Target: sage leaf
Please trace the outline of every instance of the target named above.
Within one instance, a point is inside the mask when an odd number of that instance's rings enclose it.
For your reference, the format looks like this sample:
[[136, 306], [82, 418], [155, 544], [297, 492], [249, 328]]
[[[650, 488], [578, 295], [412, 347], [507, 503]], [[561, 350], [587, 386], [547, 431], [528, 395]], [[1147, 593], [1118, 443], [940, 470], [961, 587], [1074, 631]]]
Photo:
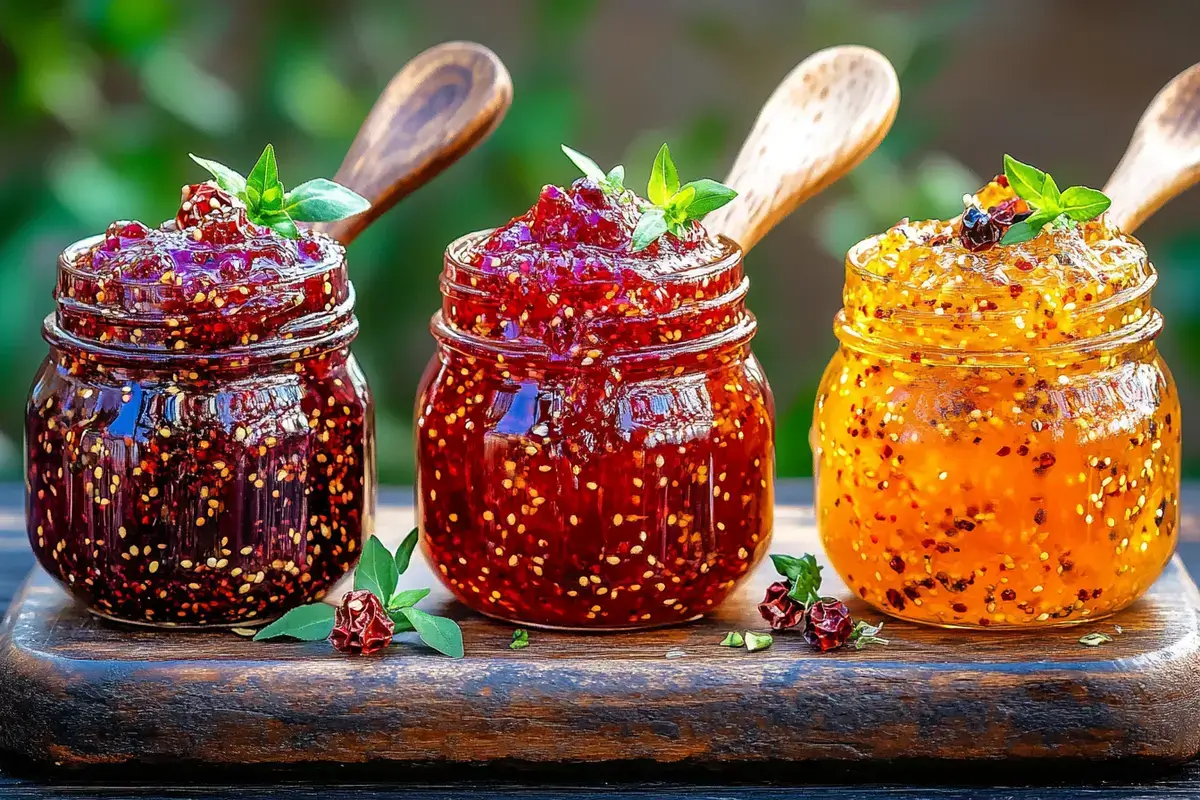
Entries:
[[399, 610], [412, 625], [423, 642], [433, 649], [453, 658], [462, 658], [464, 653], [462, 633], [457, 623], [449, 619], [428, 614], [415, 608], [408, 608]]
[[240, 197], [246, 192], [246, 178], [239, 173], [224, 165], [217, 162], [201, 158], [193, 154], [189, 154], [191, 159], [208, 171], [213, 177], [220, 188], [230, 193]]
[[658, 207], [651, 207], [644, 212], [633, 232], [631, 250], [636, 252], [644, 249], [657, 240], [667, 231], [668, 227], [664, 210]]
[[369, 590], [384, 602], [395, 593], [399, 573], [392, 555], [377, 537], [373, 535], [367, 540], [355, 572], [354, 583], [355, 590]]
[[418, 540], [419, 532], [418, 528], [414, 527], [400, 544], [395, 552], [394, 560], [398, 575], [403, 575], [409, 567], [412, 555], [416, 546]]
[[303, 641], [320, 641], [328, 638], [334, 626], [335, 610], [332, 606], [319, 602], [294, 608], [277, 620], [258, 631], [253, 638], [255, 642], [286, 636]]
[[367, 200], [348, 188], [326, 178], [318, 178], [306, 182], [287, 193], [282, 210], [297, 222], [329, 222], [344, 219], [368, 210], [371, 204]]
[[668, 145], [664, 143], [655, 158], [652, 169], [647, 191], [647, 199], [656, 206], [665, 206], [670, 198], [678, 191], [680, 187], [677, 169], [671, 157]]

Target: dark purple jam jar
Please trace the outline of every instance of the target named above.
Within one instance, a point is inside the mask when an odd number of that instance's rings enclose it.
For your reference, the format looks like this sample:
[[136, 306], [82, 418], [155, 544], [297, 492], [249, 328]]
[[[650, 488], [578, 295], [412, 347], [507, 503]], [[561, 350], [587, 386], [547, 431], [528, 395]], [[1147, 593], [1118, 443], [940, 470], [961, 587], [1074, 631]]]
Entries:
[[[375, 500], [373, 406], [364, 376], [348, 348], [358, 329], [342, 246], [312, 231], [290, 240], [247, 221], [244, 210], [215, 203], [154, 230], [136, 222], [115, 222], [104, 235], [75, 243], [60, 256], [55, 294], [58, 309], [43, 322], [50, 353], [34, 379], [26, 417], [27, 526], [40, 564], [92, 612], [118, 621], [158, 626], [248, 626], [268, 621], [295, 606], [318, 599], [357, 562], [363, 537], [372, 532]], [[205, 184], [184, 188], [185, 210], [189, 196], [213, 191]]]

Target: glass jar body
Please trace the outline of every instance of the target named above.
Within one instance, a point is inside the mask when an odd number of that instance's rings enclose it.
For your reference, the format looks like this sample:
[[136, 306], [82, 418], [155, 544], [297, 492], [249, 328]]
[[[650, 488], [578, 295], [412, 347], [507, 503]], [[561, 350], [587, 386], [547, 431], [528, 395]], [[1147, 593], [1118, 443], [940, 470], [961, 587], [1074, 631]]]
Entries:
[[506, 359], [503, 354], [474, 354], [459, 348], [454, 332], [434, 327], [440, 343], [419, 390], [416, 413], [418, 519], [429, 560], [446, 586], [471, 609], [519, 624], [572, 629], [624, 629], [679, 623], [715, 609], [766, 551], [773, 524], [773, 400], [759, 364], [744, 344], [682, 355], [649, 368], [600, 362], [588, 367]]
[[1090, 353], [1082, 341], [1074, 355], [1043, 360], [1036, 351], [1007, 355], [988, 366], [924, 352], [920, 358], [879, 349], [848, 335], [823, 376], [812, 429], [818, 526], [828, 558], [854, 592], [884, 612], [917, 622], [956, 627], [1018, 627], [1086, 622], [1111, 614], [1139, 598], [1159, 575], [1175, 549], [1179, 509], [1180, 407], [1175, 385], [1152, 340], [1159, 327], [1151, 325], [1132, 342]]
[[66, 347], [51, 318], [46, 324], [52, 350], [35, 378], [26, 412], [27, 519], [30, 539], [40, 564], [93, 612], [127, 623], [191, 627], [257, 624], [320, 596], [357, 561], [362, 538], [372, 530], [375, 499], [373, 409], [365, 378], [346, 345], [233, 368], [218, 367], [204, 359], [167, 366], [142, 358], [124, 362], [120, 356], [100, 359], [77, 341]]

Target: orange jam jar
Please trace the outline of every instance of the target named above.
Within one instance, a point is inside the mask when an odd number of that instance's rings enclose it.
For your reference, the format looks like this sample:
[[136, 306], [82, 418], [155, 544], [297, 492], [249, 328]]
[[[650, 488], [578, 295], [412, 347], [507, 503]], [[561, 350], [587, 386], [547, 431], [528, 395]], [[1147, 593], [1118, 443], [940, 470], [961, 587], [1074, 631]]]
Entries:
[[[819, 386], [811, 439], [815, 458], [816, 508], [821, 537], [830, 561], [851, 588], [872, 605], [899, 618], [940, 626], [1005, 628], [1079, 623], [1107, 616], [1137, 600], [1160, 574], [1175, 548], [1179, 513], [1180, 405], [1173, 380], [1154, 343], [1163, 321], [1150, 302], [1156, 274], [1142, 245], [1100, 218], [1083, 223], [1048, 227], [1028, 242], [972, 251], [957, 221], [904, 222], [853, 247], [847, 256], [844, 307], [834, 322], [840, 345]], [[970, 200], [987, 209], [1013, 196], [1001, 177]]]

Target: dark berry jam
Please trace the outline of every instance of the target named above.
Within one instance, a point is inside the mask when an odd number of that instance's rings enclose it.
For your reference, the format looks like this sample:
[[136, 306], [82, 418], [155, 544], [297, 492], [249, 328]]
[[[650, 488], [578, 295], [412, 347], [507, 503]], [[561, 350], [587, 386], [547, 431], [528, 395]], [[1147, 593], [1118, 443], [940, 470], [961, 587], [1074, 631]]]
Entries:
[[73, 245], [60, 257], [56, 312], [43, 323], [51, 351], [35, 379], [27, 411], [27, 516], [30, 539], [41, 564], [94, 612], [122, 621], [179, 626], [244, 625], [262, 622], [321, 595], [356, 562], [363, 535], [373, 526], [374, 494], [373, 416], [366, 381], [348, 349], [357, 329], [343, 249], [336, 242], [310, 231], [291, 241], [249, 222], [240, 203], [208, 183], [185, 188], [179, 216], [156, 229], [136, 222], [115, 222], [105, 234]]
[[773, 523], [773, 402], [765, 378], [748, 345], [756, 326], [744, 303], [748, 284], [736, 243], [711, 237], [696, 223], [682, 239], [669, 234], [641, 252], [631, 252], [631, 235], [639, 216], [638, 199], [630, 192], [613, 195], [582, 179], [568, 190], [547, 186], [533, 209], [494, 232], [467, 236], [448, 247], [442, 280], [443, 306], [430, 325], [439, 345], [419, 392], [417, 411], [418, 511], [428, 555], [445, 584], [473, 610], [525, 624], [570, 628], [612, 629], [669, 624], [696, 618], [717, 606], [766, 551]]

